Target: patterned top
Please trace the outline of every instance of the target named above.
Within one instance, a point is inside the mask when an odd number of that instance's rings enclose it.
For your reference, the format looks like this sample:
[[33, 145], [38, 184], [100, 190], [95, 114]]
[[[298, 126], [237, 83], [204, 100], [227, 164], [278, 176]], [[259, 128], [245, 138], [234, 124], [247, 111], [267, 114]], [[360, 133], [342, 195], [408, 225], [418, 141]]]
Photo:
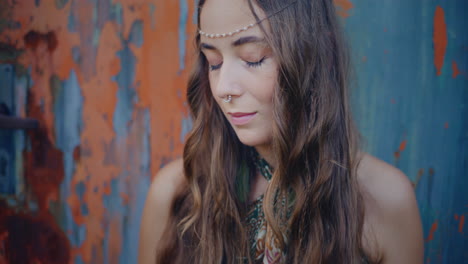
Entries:
[[[250, 254], [255, 264], [275, 264], [284, 263], [286, 258], [285, 254], [282, 251], [279, 246], [279, 241], [275, 236], [273, 232], [267, 223], [263, 208], [263, 202], [264, 194], [248, 205], [246, 218], [244, 220], [246, 225], [250, 247]], [[253, 162], [257, 170], [270, 182], [272, 175], [272, 167], [263, 159], [261, 159], [256, 151], [254, 151]], [[285, 207], [287, 199], [283, 198], [280, 205]], [[367, 258], [363, 257], [361, 263], [365, 264], [369, 263]], [[286, 244], [288, 239], [286, 233], [283, 238]], [[291, 211], [287, 210], [287, 214], [286, 218], [289, 218]], [[291, 195], [289, 200], [293, 201], [294, 199]], [[292, 202], [288, 205], [290, 210], [291, 208]], [[245, 190], [249, 190], [248, 186]]]
[[[250, 254], [255, 263], [269, 264], [284, 263], [285, 255], [278, 246], [279, 242], [271, 229], [267, 224], [263, 209], [263, 201], [264, 195], [260, 195], [255, 201], [248, 205], [247, 215], [244, 220], [247, 228], [250, 247]], [[253, 150], [253, 162], [257, 170], [269, 181], [271, 180], [273, 169], [264, 159], [260, 158], [257, 152]], [[283, 199], [282, 205], [285, 205], [285, 199]], [[287, 241], [286, 235], [283, 239]]]

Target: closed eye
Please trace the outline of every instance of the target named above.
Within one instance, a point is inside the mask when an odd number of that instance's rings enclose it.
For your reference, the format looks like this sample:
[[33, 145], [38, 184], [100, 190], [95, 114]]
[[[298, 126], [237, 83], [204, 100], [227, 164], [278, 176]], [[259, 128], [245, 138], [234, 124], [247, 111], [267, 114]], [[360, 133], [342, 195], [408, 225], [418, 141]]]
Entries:
[[216, 65], [209, 65], [209, 67], [210, 71], [214, 71], [220, 69], [222, 64], [223, 63], [220, 63]]
[[[264, 58], [259, 59], [261, 60], [255, 62], [245, 61], [248, 67], [253, 67], [251, 68], [260, 67], [262, 65], [266, 58], [266, 56], [262, 57]], [[216, 65], [209, 65], [209, 69], [210, 71], [214, 71], [220, 69], [222, 65], [222, 63], [220, 63]]]
[[264, 56], [264, 57], [259, 60], [260, 61], [253, 62], [245, 61], [248, 67], [260, 67], [266, 58], [266, 56]]

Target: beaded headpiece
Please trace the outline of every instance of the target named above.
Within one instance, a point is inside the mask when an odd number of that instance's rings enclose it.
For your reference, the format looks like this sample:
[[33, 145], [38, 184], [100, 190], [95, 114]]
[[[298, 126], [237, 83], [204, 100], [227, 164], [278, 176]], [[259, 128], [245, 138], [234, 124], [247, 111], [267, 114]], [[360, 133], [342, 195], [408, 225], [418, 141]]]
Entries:
[[262, 22], [264, 20], [282, 11], [291, 5], [296, 3], [296, 1], [292, 1], [292, 2], [288, 4], [282, 8], [262, 19], [258, 20], [254, 23], [249, 24], [236, 30], [225, 33], [207, 33], [203, 31], [200, 28], [198, 31], [199, 34], [209, 38], [219, 38], [228, 37], [247, 30]]
[[265, 18], [261, 20], [256, 22], [257, 23], [252, 23], [246, 26], [240, 28], [236, 30], [228, 32], [229, 33], [221, 33], [211, 34], [204, 32], [201, 30], [198, 31], [200, 35], [202, 35], [209, 38], [217, 38], [228, 37], [236, 34], [247, 30], [260, 23], [264, 20], [267, 18]]

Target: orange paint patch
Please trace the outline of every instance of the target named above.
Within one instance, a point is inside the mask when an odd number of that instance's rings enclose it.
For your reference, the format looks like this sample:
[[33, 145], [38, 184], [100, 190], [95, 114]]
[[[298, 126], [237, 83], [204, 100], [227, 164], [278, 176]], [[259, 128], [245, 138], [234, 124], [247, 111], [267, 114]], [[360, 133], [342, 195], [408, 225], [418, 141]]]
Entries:
[[399, 147], [399, 151], [401, 152], [405, 150], [407, 142], [407, 140], [405, 140], [401, 142]]
[[433, 33], [434, 55], [434, 64], [436, 68], [438, 76], [441, 75], [447, 44], [448, 43], [447, 36], [447, 30], [444, 15], [444, 10], [439, 6], [437, 6], [434, 17], [434, 21], [433, 23], [434, 29]]
[[426, 237], [425, 242], [429, 242], [429, 241], [433, 240], [435, 231], [436, 231], [438, 226], [438, 222], [437, 221], [433, 223], [429, 232], [429, 234], [427, 238]]
[[337, 8], [337, 11], [338, 15], [344, 18], [347, 18], [349, 15], [348, 11], [354, 7], [351, 1], [349, 0], [334, 0], [334, 3]]
[[129, 204], [129, 200], [130, 198], [128, 194], [123, 192], [122, 193], [121, 191], [120, 196], [122, 199], [124, 205], [128, 205]]
[[462, 234], [463, 234], [463, 229], [465, 221], [465, 215], [461, 215], [459, 218], [458, 215], [455, 215], [455, 219], [459, 221], [458, 230], [459, 233]]
[[397, 159], [399, 159], [401, 155], [401, 152], [405, 150], [407, 142], [407, 140], [405, 140], [401, 142], [397, 151], [394, 152], [394, 157]]
[[444, 128], [447, 129], [449, 128], [449, 123], [447, 122], [444, 123]]
[[459, 74], [461, 74], [460, 70], [459, 70], [457, 65], [455, 61], [452, 61], [452, 78], [456, 78]]

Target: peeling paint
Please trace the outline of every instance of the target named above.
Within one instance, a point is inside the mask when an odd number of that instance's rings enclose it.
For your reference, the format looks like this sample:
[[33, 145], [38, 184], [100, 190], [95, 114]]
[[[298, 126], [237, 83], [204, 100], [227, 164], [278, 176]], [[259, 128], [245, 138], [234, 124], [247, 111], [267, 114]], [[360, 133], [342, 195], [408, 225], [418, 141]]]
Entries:
[[436, 68], [438, 76], [442, 74], [442, 69], [444, 61], [448, 40], [447, 39], [447, 27], [445, 21], [444, 12], [443, 7], [437, 6], [435, 12], [433, 25], [434, 25], [433, 41], [434, 47], [434, 64]]
[[[17, 116], [38, 118], [42, 126], [37, 131], [19, 134], [15, 138], [18, 156], [23, 158], [16, 163], [18, 189], [16, 197], [0, 198], [0, 262], [22, 263], [20, 258], [30, 258], [42, 263], [135, 263], [137, 258], [139, 225], [146, 195], [153, 176], [163, 166], [181, 155], [185, 138], [192, 125], [185, 100], [185, 89], [193, 50], [192, 39], [196, 31], [196, 0], [162, 1], [139, 1], [118, 0], [110, 1], [16, 1], [0, 0], [0, 61], [16, 64]], [[466, 236], [464, 227], [467, 202], [464, 193], [466, 182], [461, 175], [460, 149], [466, 148], [462, 137], [467, 124], [458, 118], [466, 115], [465, 101], [467, 40], [461, 22], [460, 0], [416, 4], [410, 1], [402, 8], [401, 3], [370, 5], [358, 0], [334, 0], [338, 14], [346, 19], [345, 29], [349, 31], [357, 59], [360, 84], [356, 101], [363, 110], [363, 134], [368, 142], [369, 152], [397, 166], [414, 182], [425, 231], [426, 260], [462, 263], [463, 251], [458, 247]], [[38, 252], [27, 247], [48, 237], [57, 243], [43, 243]], [[30, 234], [18, 231], [19, 224], [25, 225]], [[58, 258], [49, 261], [47, 252], [57, 253]], [[444, 74], [444, 60], [451, 62], [451, 67]]]
[[136, 94], [134, 87], [134, 80], [136, 59], [132, 52], [128, 46], [128, 44], [126, 44], [123, 49], [116, 54], [120, 59], [121, 66], [121, 70], [118, 74], [115, 79], [118, 84], [119, 88], [117, 94], [117, 105], [115, 109], [113, 120], [115, 130], [118, 136], [122, 138], [126, 136], [129, 123], [132, 118], [133, 106], [136, 102], [137, 99]]
[[351, 10], [354, 6], [350, 0], [334, 0], [334, 3], [338, 10], [337, 11], [338, 15], [342, 17], [342, 18], [346, 18], [349, 17], [349, 10]]
[[458, 231], [460, 234], [464, 234], [463, 229], [465, 221], [465, 215], [460, 215], [459, 217], [456, 213], [454, 217], [455, 219], [455, 220], [459, 221], [458, 227]]
[[185, 68], [186, 42], [187, 38], [186, 34], [188, 17], [188, 5], [187, 0], [179, 0], [179, 30], [178, 28], [179, 35], [178, 33], [179, 39], [179, 69], [180, 71], [184, 69]]
[[456, 63], [456, 61], [452, 61], [452, 78], [456, 78], [457, 76], [461, 74]]
[[438, 222], [434, 222], [431, 227], [428, 235], [425, 240], [425, 242], [428, 242], [434, 239], [434, 234], [437, 229], [438, 225]]

